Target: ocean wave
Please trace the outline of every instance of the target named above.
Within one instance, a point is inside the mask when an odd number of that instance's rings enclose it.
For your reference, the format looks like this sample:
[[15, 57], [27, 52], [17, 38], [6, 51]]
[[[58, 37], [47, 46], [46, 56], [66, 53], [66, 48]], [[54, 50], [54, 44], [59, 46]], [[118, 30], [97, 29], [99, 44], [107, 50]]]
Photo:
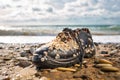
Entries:
[[92, 33], [92, 34], [101, 35], [114, 35], [112, 34], [116, 35], [120, 35], [120, 26], [118, 25], [36, 25], [38, 26], [34, 25], [20, 25], [18, 26], [0, 26], [0, 36], [10, 35], [13, 36], [18, 35], [33, 36], [54, 36], [56, 35], [64, 29], [62, 28], [69, 28], [73, 29], [80, 28], [89, 28]]

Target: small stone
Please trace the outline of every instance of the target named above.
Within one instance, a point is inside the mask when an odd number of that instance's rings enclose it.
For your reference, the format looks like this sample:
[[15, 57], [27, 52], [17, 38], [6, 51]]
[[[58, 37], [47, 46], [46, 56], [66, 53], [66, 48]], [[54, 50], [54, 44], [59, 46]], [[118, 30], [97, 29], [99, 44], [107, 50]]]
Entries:
[[21, 61], [21, 60], [26, 61], [29, 59], [25, 57], [17, 57], [16, 60]]
[[0, 45], [0, 49], [3, 49], [2, 45], [1, 47]]
[[96, 59], [95, 61], [96, 63], [107, 64], [113, 64], [113, 63], [105, 59]]
[[110, 52], [111, 55], [117, 53], [117, 50], [114, 50]]
[[30, 49], [30, 53], [32, 54], [36, 51], [35, 50], [32, 46]]
[[83, 64], [86, 64], [87, 62], [88, 61], [83, 61]]
[[120, 72], [115, 73], [120, 76]]
[[27, 53], [30, 53], [30, 48], [26, 47], [25, 49], [24, 47], [24, 51]]
[[76, 67], [80, 67], [80, 64], [75, 64], [74, 66]]
[[120, 44], [116, 45], [116, 49], [120, 49], [120, 45], [118, 45]]
[[101, 51], [101, 54], [108, 54], [108, 51]]
[[55, 69], [51, 69], [53, 70], [50, 70], [50, 72], [57, 72], [59, 71]]
[[19, 53], [21, 57], [28, 57], [28, 53], [24, 52], [21, 52]]
[[15, 77], [16, 78], [20, 80], [24, 79], [24, 80], [32, 78], [32, 76], [36, 74], [37, 72], [34, 68], [28, 67], [27, 67], [23, 69], [16, 74]]
[[19, 65], [21, 67], [27, 67], [31, 65], [32, 64], [28, 61], [19, 61], [17, 65]]
[[51, 80], [46, 77], [41, 77], [40, 80]]
[[95, 67], [99, 68], [104, 67], [108, 67], [113, 65], [110, 64], [96, 64]]
[[10, 50], [16, 48], [13, 46], [9, 46], [8, 49]]
[[11, 80], [9, 76], [1, 76], [0, 74], [0, 80]]
[[56, 69], [62, 71], [67, 71], [76, 72], [76, 69], [69, 68], [59, 67]]
[[115, 67], [109, 67], [111, 66], [107, 67], [102, 67], [101, 69], [102, 71], [111, 72], [118, 72], [119, 70], [119, 69]]
[[8, 55], [9, 56], [6, 56], [2, 59], [6, 61], [13, 59], [12, 58], [12, 56]]
[[36, 72], [38, 73], [35, 73], [35, 77], [41, 77], [41, 73], [40, 72]]
[[104, 72], [102, 71], [97, 72], [102, 75], [104, 75]]

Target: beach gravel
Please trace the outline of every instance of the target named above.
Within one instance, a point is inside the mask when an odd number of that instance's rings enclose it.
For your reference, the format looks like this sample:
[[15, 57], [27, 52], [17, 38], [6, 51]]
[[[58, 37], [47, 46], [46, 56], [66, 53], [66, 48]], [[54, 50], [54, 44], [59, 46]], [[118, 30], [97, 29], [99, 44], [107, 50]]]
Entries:
[[34, 53], [35, 49], [39, 47], [41, 44], [20, 44], [13, 44], [1, 43], [0, 46], [0, 80], [120, 80], [120, 43], [95, 43], [96, 47], [96, 53], [95, 57], [91, 58], [85, 58], [84, 60], [84, 64], [83, 64], [81, 69], [79, 68], [79, 64], [76, 64], [68, 68], [60, 67], [62, 68], [48, 69], [42, 69], [38, 71], [37, 71], [35, 66], [34, 65], [31, 61], [32, 54]]

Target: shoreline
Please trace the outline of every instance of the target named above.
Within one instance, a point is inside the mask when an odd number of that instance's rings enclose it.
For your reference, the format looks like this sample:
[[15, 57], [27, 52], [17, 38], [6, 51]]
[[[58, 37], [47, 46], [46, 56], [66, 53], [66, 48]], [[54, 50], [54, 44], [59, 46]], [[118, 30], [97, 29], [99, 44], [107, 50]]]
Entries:
[[[57, 36], [0, 36], [0, 43], [17, 43], [21, 44], [28, 43], [41, 43], [39, 44], [44, 43], [45, 43], [49, 42], [55, 38]], [[120, 43], [120, 35], [92, 35], [93, 39], [94, 42], [101, 43]]]

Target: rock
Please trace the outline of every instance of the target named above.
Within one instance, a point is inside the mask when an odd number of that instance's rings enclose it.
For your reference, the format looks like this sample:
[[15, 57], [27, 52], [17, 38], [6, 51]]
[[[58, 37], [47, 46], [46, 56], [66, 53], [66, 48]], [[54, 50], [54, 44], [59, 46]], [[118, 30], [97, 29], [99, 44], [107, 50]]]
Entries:
[[13, 56], [11, 55], [7, 55], [9, 56], [6, 56], [2, 59], [6, 61], [7, 61], [11, 60]]
[[21, 57], [28, 57], [28, 53], [24, 52], [21, 52], [19, 53]]
[[76, 69], [69, 68], [59, 67], [56, 69], [62, 71], [67, 71], [76, 72]]
[[114, 50], [109, 53], [112, 55], [114, 54], [117, 53], [117, 50]]
[[0, 49], [3, 49], [2, 45], [1, 47], [0, 45]]
[[25, 57], [17, 57], [16, 60], [20, 61], [24, 60], [22, 61], [27, 61], [29, 59]]
[[51, 80], [46, 77], [41, 77], [40, 80]]
[[16, 79], [20, 80], [24, 80], [23, 79], [25, 80], [28, 79], [31, 79], [33, 75], [36, 75], [34, 74], [38, 72], [33, 68], [29, 67], [27, 67], [23, 69], [16, 74], [14, 78], [16, 80]]
[[30, 53], [32, 54], [36, 51], [35, 50], [32, 46], [30, 49]]
[[108, 51], [101, 51], [101, 54], [108, 54]]
[[11, 45], [11, 46], [8, 47], [9, 50], [16, 48], [15, 47]]
[[76, 67], [80, 67], [80, 64], [75, 64], [74, 66]]
[[101, 69], [102, 71], [111, 72], [118, 72], [120, 70], [118, 68], [110, 66], [106, 67], [102, 67]]
[[102, 71], [98, 71], [99, 74], [103, 75], [106, 74]]
[[96, 64], [95, 67], [99, 68], [112, 66], [111, 64]]
[[50, 72], [55, 72], [59, 71], [55, 69], [51, 69], [51, 70], [48, 71]]
[[32, 64], [28, 61], [19, 61], [17, 65], [19, 65], [21, 67], [27, 67], [31, 65]]
[[15, 59], [20, 60], [28, 60], [28, 58], [24, 57], [18, 57]]
[[113, 64], [113, 63], [105, 59], [96, 59], [95, 61], [96, 63], [107, 64]]
[[9, 76], [1, 76], [0, 74], [0, 80], [11, 80]]
[[87, 75], [74, 75], [73, 78], [81, 78], [83, 80], [93, 80]]
[[5, 61], [0, 59], [0, 63], [4, 63]]
[[116, 49], [120, 49], [120, 45], [118, 45], [120, 44], [116, 45]]
[[24, 49], [24, 50], [26, 53], [30, 53], [30, 49], [31, 48], [27, 47], [25, 48]]
[[40, 72], [36, 72], [38, 73], [35, 73], [35, 77], [41, 77], [41, 73]]

